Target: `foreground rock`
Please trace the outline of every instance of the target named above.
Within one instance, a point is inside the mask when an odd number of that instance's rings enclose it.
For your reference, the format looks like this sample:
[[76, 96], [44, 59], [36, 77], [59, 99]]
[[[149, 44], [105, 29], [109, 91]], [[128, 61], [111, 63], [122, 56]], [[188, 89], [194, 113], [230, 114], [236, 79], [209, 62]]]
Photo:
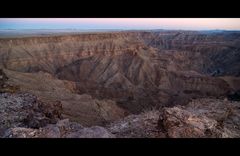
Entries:
[[7, 138], [114, 138], [115, 136], [109, 132], [104, 128], [99, 126], [95, 126], [87, 128], [85, 128], [79, 124], [74, 122], [70, 122], [68, 121], [70, 120], [66, 119], [65, 120], [61, 120], [56, 123], [58, 124], [50, 124], [44, 127], [39, 129], [23, 128], [17, 127], [19, 128], [12, 128], [5, 132], [4, 137]]
[[165, 108], [162, 115], [160, 116], [159, 123], [162, 127], [162, 128], [166, 133], [168, 137], [175, 138], [196, 138], [203, 137], [226, 138], [231, 138], [240, 137], [240, 102], [232, 102], [227, 100], [207, 99], [198, 99], [191, 102], [185, 106], [178, 106], [170, 108]]
[[0, 137], [9, 138], [111, 138], [116, 137], [104, 128], [99, 126], [95, 126], [87, 128], [75, 122], [71, 122], [67, 119], [63, 120], [59, 120], [62, 118], [62, 106], [59, 101], [48, 103], [40, 101], [37, 97], [31, 94], [27, 93], [0, 93]]
[[162, 138], [166, 137], [165, 133], [160, 129], [158, 127], [158, 120], [160, 112], [156, 110], [154, 110], [150, 111], [144, 112], [138, 115], [130, 115], [127, 117], [121, 120], [114, 122], [108, 126], [109, 131], [114, 134], [119, 138]]
[[61, 117], [61, 112], [62, 110], [61, 103], [57, 102], [48, 103], [44, 103], [37, 99], [37, 97], [31, 94], [23, 93], [13, 93], [15, 94], [7, 93], [3, 93], [1, 94], [0, 95], [0, 127], [1, 133], [8, 128], [15, 127], [25, 127], [38, 128], [46, 125], [50, 123], [56, 123]]
[[229, 101], [226, 99], [214, 99], [204, 98], [202, 99], [196, 99], [183, 106], [178, 105], [173, 107], [165, 107], [164, 109], [157, 111], [155, 110], [151, 111], [147, 111], [138, 115], [131, 115], [121, 120], [117, 121], [113, 123], [108, 126], [109, 131], [116, 135], [116, 137], [125, 138], [240, 138], [240, 102]]
[[[160, 110], [155, 110], [147, 111], [137, 115], [130, 115], [124, 118], [111, 123], [105, 127], [95, 126], [85, 127], [76, 122], [69, 121], [68, 119], [60, 120], [52, 124], [48, 123], [41, 127], [36, 128], [27, 126], [24, 126], [25, 122], [20, 122], [23, 120], [13, 120], [17, 115], [22, 118], [21, 113], [26, 113], [19, 110], [20, 114], [11, 114], [10, 119], [11, 126], [2, 134], [2, 137], [9, 138], [236, 138], [240, 137], [240, 102], [229, 101], [226, 99], [214, 99], [205, 98], [201, 99], [196, 99], [184, 106], [179, 105], [172, 107], [166, 107]], [[42, 122], [41, 118], [37, 118], [33, 120], [35, 118], [29, 118], [33, 121], [37, 121]], [[18, 112], [19, 108], [15, 106], [15, 112]], [[4, 120], [9, 119], [2, 115]]]

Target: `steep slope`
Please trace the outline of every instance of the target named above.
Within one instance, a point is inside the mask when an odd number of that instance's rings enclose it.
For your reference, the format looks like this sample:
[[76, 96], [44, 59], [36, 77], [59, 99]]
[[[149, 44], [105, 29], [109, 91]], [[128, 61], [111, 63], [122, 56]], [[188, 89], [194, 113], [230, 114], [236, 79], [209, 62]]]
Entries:
[[[170, 71], [163, 69], [159, 69], [157, 65], [153, 65], [150, 60], [145, 60], [139, 56], [133, 56], [128, 54], [109, 58], [104, 57], [96, 59], [94, 58], [82, 59], [61, 69], [61, 71], [56, 75], [61, 79], [66, 79], [77, 82], [77, 88], [79, 93], [87, 93], [99, 98], [115, 99], [119, 105], [133, 112], [138, 112], [148, 107], [159, 105], [166, 105], [175, 100], [172, 98], [186, 99], [182, 97], [199, 96], [219, 96], [227, 94], [231, 89], [227, 83], [221, 79], [202, 75], [195, 72], [191, 72]], [[148, 106], [145, 106], [147, 102]]]
[[34, 72], [42, 70], [54, 74], [58, 68], [70, 63], [81, 58], [88, 57], [99, 53], [105, 55], [109, 55], [116, 54], [120, 52], [119, 50], [125, 49], [125, 52], [135, 46], [130, 42], [128, 42], [131, 37], [131, 33], [104, 33], [100, 34], [98, 33], [96, 34], [92, 34], [70, 35], [60, 36], [38, 37], [32, 37], [7, 39], [0, 39], [0, 52], [1, 64], [4, 68], [16, 70], [24, 72]]
[[82, 58], [99, 55], [104, 56], [110, 56], [130, 53], [134, 54], [144, 48], [149, 53], [148, 57], [152, 56], [156, 59], [160, 59], [160, 64], [164, 64], [163, 68], [167, 68], [170, 64], [179, 70], [196, 70], [201, 73], [207, 74], [230, 75], [239, 75], [238, 71], [239, 64], [240, 32], [205, 33], [203, 32], [179, 31], [167, 31], [165, 32], [133, 32], [99, 33], [74, 35], [39, 37], [14, 38], [0, 39], [0, 50], [1, 66], [10, 69], [27, 72], [32, 72], [42, 70], [55, 73], [57, 69]]
[[[160, 33], [157, 32], [153, 33], [150, 38], [145, 38], [145, 41], [148, 45], [158, 49], [162, 53], [169, 55], [173, 60], [180, 70], [194, 70], [201, 73], [211, 75], [230, 75], [239, 76], [240, 48], [240, 32], [229, 32], [213, 33], [182, 31], [168, 31]], [[145, 36], [149, 36], [146, 33]]]

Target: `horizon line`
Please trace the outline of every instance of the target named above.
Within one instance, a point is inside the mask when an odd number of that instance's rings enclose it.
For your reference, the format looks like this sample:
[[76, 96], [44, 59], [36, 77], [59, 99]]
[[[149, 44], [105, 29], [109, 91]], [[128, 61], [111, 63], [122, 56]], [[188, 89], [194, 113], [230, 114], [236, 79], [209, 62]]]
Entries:
[[120, 28], [112, 29], [107, 29], [109, 28], [103, 29], [97, 29], [99, 28], [94, 29], [90, 28], [91, 29], [79, 28], [61, 28], [63, 29], [55, 28], [22, 28], [18, 29], [10, 28], [3, 28], [5, 29], [0, 28], [0, 30], [144, 30], [142, 31], [148, 30], [146, 31], [153, 30], [168, 30], [185, 31], [240, 31], [240, 29], [164, 29], [166, 28], [162, 29], [163, 28], [155, 29], [139, 29], [141, 28], [137, 29], [130, 29], [126, 28], [118, 29]]

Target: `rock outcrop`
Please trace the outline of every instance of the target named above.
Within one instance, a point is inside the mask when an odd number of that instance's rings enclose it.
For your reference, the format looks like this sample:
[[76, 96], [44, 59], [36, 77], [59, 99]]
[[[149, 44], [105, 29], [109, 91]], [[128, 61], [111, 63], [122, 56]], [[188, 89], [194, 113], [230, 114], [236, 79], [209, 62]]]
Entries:
[[62, 120], [59, 104], [53, 104], [51, 109], [49, 104], [44, 104], [35, 99], [34, 95], [26, 94], [17, 94], [3, 93], [0, 98], [1, 108], [0, 117], [1, 115], [0, 127], [1, 137], [8, 138], [169, 138], [233, 138], [240, 137], [240, 126], [239, 122], [240, 118], [240, 102], [229, 101], [226, 99], [205, 99], [207, 98], [193, 100], [184, 106], [177, 105], [172, 107], [167, 107], [158, 110], [154, 109], [150, 111], [146, 111], [137, 115], [130, 115], [122, 119], [117, 120], [103, 127], [99, 126], [94, 126], [86, 127], [76, 122], [70, 121], [67, 119]]
[[176, 138], [199, 138], [203, 137], [207, 138], [211, 137], [216, 138], [231, 138], [240, 137], [240, 123], [239, 125], [240, 115], [239, 109], [240, 107], [239, 102], [233, 102], [226, 100], [228, 99], [223, 100], [211, 99], [199, 99], [191, 102], [185, 106], [177, 106], [170, 108], [165, 108], [159, 119], [159, 124], [162, 125], [162, 129], [166, 131], [167, 137]]
[[12, 93], [1, 93], [0, 96], [0, 130], [2, 134], [6, 129], [14, 127], [23, 127], [38, 128], [46, 125], [52, 123], [56, 123], [61, 117], [62, 109], [61, 105], [58, 101], [50, 103], [44, 103], [37, 99], [37, 97], [31, 94], [16, 93], [10, 94]]
[[95, 126], [87, 128], [85, 128], [81, 125], [77, 123], [73, 122], [71, 122], [67, 119], [63, 120], [59, 120], [56, 124], [49, 124], [46, 126], [39, 129], [23, 128], [20, 127], [8, 129], [5, 133], [3, 137], [8, 138], [114, 138], [116, 137], [104, 128], [99, 126]]
[[166, 107], [162, 109], [158, 110], [147, 111], [137, 115], [130, 115], [118, 121], [114, 122], [107, 127], [110, 132], [121, 138], [240, 138], [240, 126], [239, 122], [240, 118], [240, 111], [239, 113], [240, 103], [233, 101], [229, 101], [226, 99], [218, 99], [202, 98], [200, 99], [196, 99], [190, 102], [184, 106], [177, 105], [172, 107]]
[[137, 115], [130, 115], [120, 120], [114, 122], [107, 126], [107, 129], [117, 137], [120, 138], [165, 138], [166, 136], [165, 132], [161, 129], [158, 128], [158, 123], [159, 115], [161, 112], [157, 110], [150, 110], [152, 111], [147, 111]]

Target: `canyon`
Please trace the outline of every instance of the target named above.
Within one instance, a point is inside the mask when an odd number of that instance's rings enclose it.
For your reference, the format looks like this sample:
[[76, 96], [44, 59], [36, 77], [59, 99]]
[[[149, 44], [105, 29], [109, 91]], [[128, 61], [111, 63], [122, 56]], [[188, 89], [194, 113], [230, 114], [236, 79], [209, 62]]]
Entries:
[[[11, 113], [10, 118], [2, 117], [0, 132], [1, 137], [107, 137], [111, 138], [120, 137], [126, 138], [131, 137], [171, 137], [175, 138], [182, 137], [239, 137], [240, 133], [239, 117], [240, 67], [240, 32], [236, 31], [211, 32], [205, 31], [181, 31], [154, 30], [150, 31], [128, 31], [54, 35], [0, 38], [0, 80], [1, 108], [0, 117]], [[38, 112], [36, 117], [34, 111]], [[11, 109], [16, 109], [12, 113]], [[7, 125], [4, 121], [8, 121]]]

